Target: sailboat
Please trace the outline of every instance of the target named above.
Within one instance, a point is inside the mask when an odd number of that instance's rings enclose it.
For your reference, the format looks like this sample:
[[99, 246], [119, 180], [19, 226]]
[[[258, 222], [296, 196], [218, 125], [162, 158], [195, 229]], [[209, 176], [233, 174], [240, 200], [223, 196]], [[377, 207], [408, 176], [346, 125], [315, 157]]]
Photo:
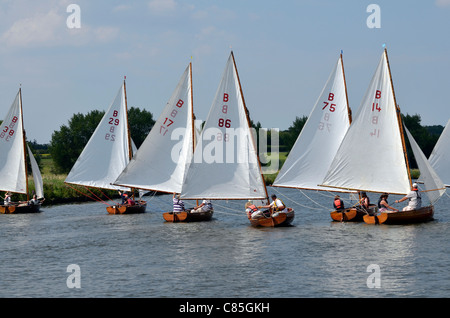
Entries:
[[3, 121], [0, 136], [0, 174], [2, 177], [0, 183], [0, 189], [4, 191], [23, 194], [27, 194], [27, 202], [16, 204], [0, 205], [0, 213], [8, 214], [15, 213], [31, 213], [40, 212], [41, 203], [30, 204], [28, 180], [28, 174], [26, 160], [26, 154], [27, 150], [30, 159], [35, 187], [35, 191], [37, 198], [44, 198], [42, 177], [35, 159], [25, 140], [25, 132], [23, 122], [22, 99], [21, 89], [19, 89], [14, 101], [10, 108], [8, 113]]
[[[344, 136], [350, 126], [352, 118], [348, 102], [342, 51], [305, 124], [273, 184], [276, 187], [284, 187], [320, 191], [337, 191], [333, 188], [319, 186], [326, 174]], [[336, 221], [362, 221], [362, 212], [358, 209], [352, 207], [344, 210], [334, 211], [330, 213], [332, 219]], [[338, 191], [352, 193], [356, 192], [343, 189]]]
[[[116, 185], [169, 193], [180, 193], [189, 163], [192, 157], [195, 145], [195, 134], [193, 107], [192, 80], [192, 63], [190, 63], [181, 77], [173, 93], [155, 124], [135, 155], [114, 183]], [[202, 221], [211, 219], [213, 213], [195, 214], [188, 211], [176, 212], [163, 212], [163, 218], [168, 222], [193, 221]]]
[[[406, 152], [404, 134], [400, 111], [396, 101], [386, 47], [352, 124], [348, 130], [322, 183], [323, 186], [333, 187], [343, 189], [405, 195], [410, 192], [412, 185], [408, 160]], [[368, 214], [363, 217], [364, 221], [369, 224], [380, 223], [406, 223], [421, 222], [432, 219], [434, 211], [432, 204], [417, 210], [391, 213], [382, 213], [377, 216]], [[355, 152], [355, 145], [359, 146]]]
[[[247, 109], [245, 103], [233, 52], [231, 52], [203, 129], [198, 141], [181, 190], [181, 199], [235, 200], [268, 200], [268, 196], [260, 165], [255, 143], [251, 132]], [[268, 216], [263, 218], [265, 222], [258, 220], [250, 220], [251, 224], [257, 226], [277, 226], [291, 223], [294, 217], [294, 212], [291, 208], [288, 213], [280, 213], [277, 217]]]
[[450, 133], [450, 119], [449, 119], [434, 148], [428, 160], [429, 160], [430, 164], [444, 183], [446, 187], [450, 187]]
[[[130, 188], [116, 186], [112, 184], [130, 161], [133, 151], [133, 144], [129, 133], [127, 109], [126, 88], [125, 78], [123, 84], [88, 142], [66, 178], [64, 183], [78, 185], [90, 188], [94, 188], [124, 191], [130, 191]], [[141, 213], [145, 212], [147, 202], [143, 200], [136, 200], [133, 205], [127, 204], [115, 204], [113, 205], [103, 202], [108, 205], [106, 209], [109, 214], [122, 214]]]

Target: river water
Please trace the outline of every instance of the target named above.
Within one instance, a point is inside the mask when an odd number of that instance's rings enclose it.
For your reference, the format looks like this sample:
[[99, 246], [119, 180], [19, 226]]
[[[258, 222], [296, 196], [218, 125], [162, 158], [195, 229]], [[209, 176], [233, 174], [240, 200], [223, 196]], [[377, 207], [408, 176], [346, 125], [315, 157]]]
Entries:
[[[213, 201], [215, 213], [212, 221], [196, 223], [166, 223], [162, 217], [162, 211], [171, 210], [172, 195], [148, 196], [147, 213], [134, 215], [109, 215], [101, 202], [43, 206], [42, 213], [25, 215], [0, 215], [1, 260], [0, 273], [0, 297], [170, 297], [206, 298], [215, 297], [255, 298], [292, 297], [450, 297], [450, 259], [448, 234], [450, 229], [449, 195], [445, 194], [435, 206], [435, 221], [414, 225], [367, 225], [363, 223], [332, 223], [329, 214], [332, 203], [331, 194], [269, 187], [269, 193], [275, 193], [289, 206], [295, 208], [296, 216], [290, 228], [252, 228], [244, 213], [242, 201]], [[376, 202], [378, 194], [371, 194], [371, 200]], [[393, 202], [397, 197], [391, 196], [389, 202]]]

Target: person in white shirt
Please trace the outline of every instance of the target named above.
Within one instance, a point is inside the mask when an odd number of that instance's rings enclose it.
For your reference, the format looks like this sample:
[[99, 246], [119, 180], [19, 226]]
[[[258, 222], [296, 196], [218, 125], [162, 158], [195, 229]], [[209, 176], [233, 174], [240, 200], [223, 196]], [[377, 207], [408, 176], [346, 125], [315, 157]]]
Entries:
[[403, 202], [404, 201], [408, 199], [409, 201], [407, 206], [403, 208], [403, 211], [407, 211], [414, 210], [421, 208], [421, 196], [419, 192], [417, 183], [413, 183], [413, 187], [412, 191], [400, 200], [396, 200], [395, 203]]
[[212, 204], [210, 200], [203, 200], [201, 204], [199, 206], [193, 207], [195, 208], [191, 211], [194, 212], [206, 212], [214, 210]]
[[288, 212], [288, 210], [287, 208], [281, 200], [277, 198], [277, 197], [274, 193], [271, 197], [273, 201], [272, 202], [272, 203], [266, 206], [259, 206], [258, 209], [267, 208], [269, 208], [270, 209], [272, 213], [272, 217], [276, 216], [281, 212]]

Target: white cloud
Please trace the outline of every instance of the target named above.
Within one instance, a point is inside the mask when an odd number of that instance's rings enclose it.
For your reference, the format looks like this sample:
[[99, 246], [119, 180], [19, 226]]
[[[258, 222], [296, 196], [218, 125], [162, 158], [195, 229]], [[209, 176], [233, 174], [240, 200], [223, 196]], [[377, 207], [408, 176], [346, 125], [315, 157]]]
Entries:
[[148, 6], [152, 12], [157, 13], [165, 13], [173, 11], [176, 9], [176, 2], [173, 0], [151, 0], [148, 4]]
[[29, 17], [18, 20], [6, 31], [1, 35], [1, 41], [8, 46], [26, 47], [34, 44], [51, 43], [57, 42], [59, 38], [59, 34], [58, 29], [65, 27], [65, 19], [54, 10], [50, 10], [47, 14], [37, 14], [32, 17]]
[[105, 25], [96, 26], [90, 25], [83, 20], [83, 8], [81, 8], [81, 28], [68, 28], [66, 21], [70, 13], [66, 13], [67, 1], [63, 0], [56, 5], [47, 5], [47, 12], [42, 9], [31, 12], [29, 7], [25, 12], [19, 13], [19, 9], [24, 5], [17, 5], [13, 8], [11, 8], [12, 14], [8, 17], [8, 21], [4, 21], [2, 26], [6, 31], [0, 34], [0, 43], [3, 47], [12, 48], [47, 47], [62, 46], [77, 46], [95, 43], [102, 43], [109, 42], [117, 38], [119, 34], [119, 28]]
[[450, 7], [450, 0], [436, 0], [435, 4], [439, 7]]

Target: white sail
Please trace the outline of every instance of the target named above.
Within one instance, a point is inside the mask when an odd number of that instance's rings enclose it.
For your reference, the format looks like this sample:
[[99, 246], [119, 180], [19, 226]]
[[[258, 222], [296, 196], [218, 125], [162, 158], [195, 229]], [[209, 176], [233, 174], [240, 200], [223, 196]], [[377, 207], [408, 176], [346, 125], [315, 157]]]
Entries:
[[449, 119], [431, 154], [429, 158], [429, 162], [439, 176], [447, 187], [450, 187], [450, 119]]
[[405, 194], [410, 191], [410, 183], [408, 171], [406, 166], [398, 117], [394, 94], [388, 62], [387, 51], [385, 50], [358, 111], [326, 175], [322, 184], [326, 186], [356, 190]]
[[102, 119], [82, 152], [64, 182], [93, 187], [108, 189], [118, 189], [120, 188], [111, 184], [123, 170], [129, 162], [129, 142], [127, 125], [127, 119], [125, 82], [120, 89], [112, 103]]
[[176, 88], [157, 121], [136, 154], [114, 183], [120, 185], [136, 188], [168, 192], [175, 192], [180, 193], [185, 174], [193, 153], [194, 142], [193, 137], [194, 130], [193, 121], [192, 91], [191, 74], [191, 63], [184, 72]]
[[254, 142], [250, 129], [244, 101], [233, 54], [231, 53], [202, 132], [197, 143], [193, 159], [190, 164], [181, 193], [181, 198], [194, 199], [263, 199], [267, 197], [264, 182], [262, 178]]
[[336, 191], [336, 189], [323, 187], [318, 186], [323, 180], [344, 136], [350, 125], [350, 119], [342, 57], [340, 56], [310, 114], [287, 159], [278, 174], [274, 182], [274, 186], [298, 188], [317, 190], [329, 190]]
[[406, 127], [404, 127], [411, 145], [412, 150], [417, 164], [420, 171], [420, 179], [424, 184], [426, 190], [429, 190], [425, 192], [429, 199], [432, 205], [445, 193], [445, 186], [426, 158], [422, 151]]
[[32, 172], [35, 188], [35, 192], [37, 196], [37, 198], [44, 198], [43, 182], [39, 167], [29, 146], [27, 145], [28, 154], [30, 159], [31, 164]]
[[10, 108], [1, 125], [0, 134], [0, 190], [26, 194], [27, 188], [27, 184], [25, 162], [23, 126], [21, 98], [21, 90], [19, 89], [14, 101]]

